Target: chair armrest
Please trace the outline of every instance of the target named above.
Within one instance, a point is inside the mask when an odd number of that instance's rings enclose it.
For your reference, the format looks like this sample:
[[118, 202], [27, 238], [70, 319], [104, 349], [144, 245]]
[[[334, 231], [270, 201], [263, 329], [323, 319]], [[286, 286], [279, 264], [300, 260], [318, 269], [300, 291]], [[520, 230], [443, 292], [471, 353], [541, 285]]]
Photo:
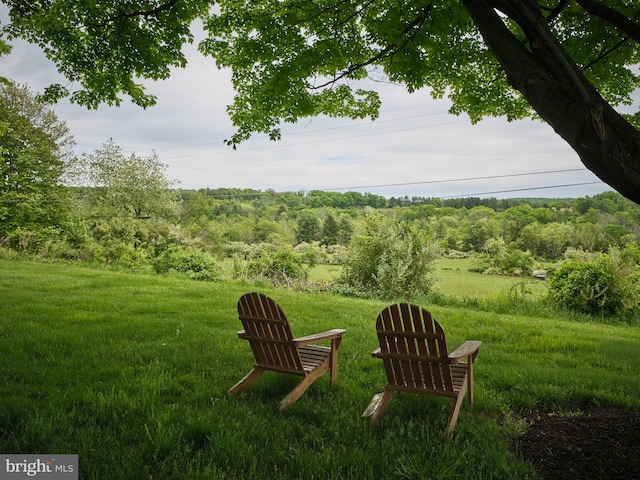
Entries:
[[245, 337], [246, 336], [246, 332], [243, 330], [237, 332], [239, 338], [241, 338], [241, 339]]
[[462, 345], [448, 355], [449, 360], [454, 364], [459, 362], [466, 357], [470, 357], [470, 360], [473, 361], [477, 355], [479, 349], [482, 344], [482, 341], [465, 341]]
[[381, 352], [381, 348], [377, 348], [377, 349], [371, 352], [371, 356], [374, 357], [378, 357]]
[[346, 331], [342, 329], [334, 329], [329, 331], [319, 333], [293, 339], [292, 342], [296, 345], [305, 345], [338, 338], [341, 338]]

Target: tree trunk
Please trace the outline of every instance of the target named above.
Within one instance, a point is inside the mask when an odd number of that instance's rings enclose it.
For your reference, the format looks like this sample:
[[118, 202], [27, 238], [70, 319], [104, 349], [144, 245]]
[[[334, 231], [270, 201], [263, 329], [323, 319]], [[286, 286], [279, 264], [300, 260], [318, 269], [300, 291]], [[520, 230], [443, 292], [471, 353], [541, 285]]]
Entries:
[[[583, 75], [549, 29], [535, 0], [462, 0], [466, 8], [489, 48], [497, 58], [506, 74], [509, 83], [523, 95], [535, 110], [576, 152], [584, 165], [603, 181], [627, 198], [640, 204], [640, 132], [609, 105]], [[509, 31], [494, 9], [499, 2], [501, 10], [519, 25], [527, 37], [531, 50], [526, 49], [524, 44]]]

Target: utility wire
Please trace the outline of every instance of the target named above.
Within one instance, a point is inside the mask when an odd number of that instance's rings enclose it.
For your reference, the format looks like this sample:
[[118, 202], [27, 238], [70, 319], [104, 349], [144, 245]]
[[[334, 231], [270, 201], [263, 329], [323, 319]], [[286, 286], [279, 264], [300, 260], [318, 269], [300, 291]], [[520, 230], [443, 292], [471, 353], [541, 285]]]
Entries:
[[[591, 182], [584, 182], [576, 183], [523, 188], [476, 193], [460, 194], [446, 196], [436, 197], [442, 199], [456, 198], [475, 197], [485, 195], [490, 195], [504, 193], [513, 193], [518, 192], [538, 190], [579, 186], [602, 184], [600, 181], [595, 181]], [[249, 197], [272, 195], [272, 192], [259, 192], [248, 193], [230, 194], [214, 195], [213, 198], [220, 199], [224, 198]], [[38, 201], [27, 199], [22, 200], [0, 200], [0, 203], [38, 203]], [[54, 202], [62, 203], [63, 202], [54, 200]], [[360, 187], [363, 188], [375, 188], [373, 187]], [[299, 190], [299, 192], [305, 192], [305, 190]], [[278, 192], [282, 194], [287, 192]], [[331, 191], [329, 190], [320, 190], [323, 191]], [[422, 182], [426, 184], [430, 182]], [[410, 184], [403, 184], [406, 185], [412, 185]]]
[[[320, 143], [329, 143], [357, 138], [376, 136], [422, 129], [431, 128], [455, 124], [468, 123], [468, 120], [462, 120], [414, 127], [410, 127], [394, 130], [389, 130], [382, 132], [374, 132], [356, 135], [346, 136], [330, 139], [323, 138], [321, 139], [289, 144], [281, 143], [272, 145], [249, 148], [243, 148], [241, 152], [249, 152], [259, 150], [276, 149], [285, 148], [308, 145]], [[162, 157], [163, 161], [167, 160], [219, 155], [227, 155], [232, 152], [225, 150], [225, 151], [200, 153], [196, 154], [181, 155], [166, 157]]]
[[486, 192], [478, 193], [462, 194], [450, 196], [444, 196], [438, 198], [444, 199], [453, 198], [474, 197], [484, 195], [490, 195], [502, 193], [510, 193], [536, 190], [547, 189], [568, 187], [588, 185], [597, 184], [601, 184], [602, 182], [595, 181], [593, 182], [588, 182], [568, 184], [546, 186], [540, 187], [534, 187], [517, 189]]
[[[326, 188], [321, 188], [309, 190], [301, 189], [295, 192], [325, 191], [355, 190], [405, 186], [446, 183], [450, 183], [479, 180], [487, 180], [503, 178], [520, 177], [581, 171], [589, 171], [584, 168], [574, 168], [549, 171], [531, 172], [488, 176], [456, 178], [450, 179], [395, 183], [357, 186]], [[440, 197], [444, 199], [449, 198], [454, 198], [505, 193], [567, 187], [600, 184], [603, 182], [597, 181], [585, 182], [557, 185], [521, 188], [480, 193], [462, 194]], [[266, 192], [258, 191], [256, 192], [241, 194], [230, 194], [214, 195], [215, 198], [249, 196], [272, 195], [272, 192]], [[13, 200], [0, 199], [0, 203], [20, 203], [24, 202], [29, 203], [35, 201], [28, 199], [11, 199]]]
[[549, 171], [523, 173], [499, 175], [453, 179], [437, 180], [399, 183], [359, 186], [341, 187], [318, 189], [323, 191], [346, 190], [353, 189], [376, 188], [390, 187], [442, 183], [449, 183], [467, 181], [493, 179], [526, 176], [561, 173], [577, 171], [588, 171], [583, 168], [575, 168], [573, 169], [569, 169]]
[[[317, 189], [306, 190], [304, 189], [296, 190], [296, 192], [324, 191], [325, 192], [343, 190], [355, 190], [414, 185], [424, 184], [445, 183], [452, 183], [464, 181], [479, 180], [485, 180], [503, 178], [548, 174], [563, 173], [577, 171], [589, 171], [583, 168], [575, 168], [573, 169], [568, 169], [549, 171], [521, 173], [489, 176], [439, 180], [415, 182], [411, 182], [345, 187]], [[603, 184], [600, 180], [599, 181], [583, 182], [560, 185], [553, 185], [534, 187], [528, 187], [517, 189], [481, 193], [459, 194], [450, 196], [440, 197], [438, 198], [458, 198], [482, 195], [487, 195], [501, 193], [509, 193], [523, 191], [547, 189], [588, 185], [599, 184]], [[231, 198], [247, 196], [271, 195], [271, 192], [260, 192], [248, 193], [214, 195], [214, 198]]]
[[[375, 120], [375, 122], [359, 123], [332, 127], [328, 127], [316, 130], [286, 132], [283, 136], [290, 137], [299, 135], [314, 134], [336, 130], [342, 130], [365, 126], [378, 125], [380, 124], [414, 119], [449, 114], [445, 111], [432, 113], [380, 120]], [[155, 148], [142, 149], [141, 151], [151, 151], [174, 150], [186, 148], [201, 147], [215, 145], [226, 145], [223, 140], [222, 141], [208, 142], [197, 144], [193, 144], [179, 145]], [[251, 140], [269, 139], [267, 135], [251, 137]], [[466, 120], [454, 123], [459, 123], [468, 122]], [[306, 125], [313, 123], [311, 120]]]

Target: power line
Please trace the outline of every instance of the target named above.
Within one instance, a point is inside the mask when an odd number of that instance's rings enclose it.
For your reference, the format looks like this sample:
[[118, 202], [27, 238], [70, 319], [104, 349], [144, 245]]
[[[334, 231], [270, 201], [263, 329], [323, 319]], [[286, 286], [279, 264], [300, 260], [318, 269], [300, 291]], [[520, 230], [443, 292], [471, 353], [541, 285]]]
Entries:
[[569, 169], [549, 171], [523, 173], [475, 177], [471, 177], [455, 179], [436, 180], [412, 182], [385, 184], [358, 186], [317, 189], [325, 191], [358, 189], [391, 187], [441, 183], [449, 183], [467, 181], [492, 179], [525, 176], [529, 176], [547, 174], [563, 173], [577, 171], [588, 171], [583, 168], [575, 168], [573, 169]]
[[[343, 130], [351, 128], [355, 128], [365, 126], [371, 126], [373, 122], [359, 123], [332, 127], [328, 127], [317, 130], [286, 132], [285, 136], [289, 137], [298, 135], [313, 134], [336, 130]], [[151, 151], [174, 150], [186, 148], [210, 146], [213, 145], [225, 145], [224, 141], [220, 141], [200, 143], [201, 144], [193, 144], [179, 145], [156, 148], [141, 149], [141, 151]], [[382, 120], [374, 120], [376, 125], [387, 123], [414, 119], [448, 114], [447, 111], [394, 118]], [[255, 140], [268, 139], [269, 137], [265, 135], [261, 136], [252, 137], [251, 140]], [[465, 120], [464, 121], [454, 122], [455, 123], [463, 123], [469, 121]], [[176, 157], [168, 157], [171, 158], [178, 158]], [[308, 124], [313, 122], [311, 120]]]
[[[589, 171], [586, 169], [580, 168], [535, 172], [488, 176], [426, 181], [397, 183], [345, 187], [331, 188], [321, 188], [309, 190], [301, 189], [295, 192], [307, 193], [311, 191], [321, 191], [356, 190], [403, 186], [408, 186], [424, 184], [449, 183], [477, 180], [488, 180], [492, 179], [550, 174], [580, 171]], [[534, 187], [529, 187], [480, 193], [476, 193], [462, 194], [440, 197], [444, 199], [449, 198], [455, 198], [494, 194], [547, 189], [589, 185], [602, 184], [602, 181], [592, 181], [558, 185], [553, 185]], [[271, 192], [266, 192], [258, 191], [251, 193], [243, 193], [215, 195], [215, 198], [222, 198], [252, 196], [271, 195]]]
[[[468, 193], [445, 196], [434, 196], [434, 198], [446, 199], [453, 198], [475, 197], [485, 195], [491, 195], [505, 193], [511, 193], [528, 191], [570, 187], [601, 184], [603, 183], [599, 181], [594, 181], [590, 182], [582, 182], [566, 184], [531, 187], [484, 192], [474, 193]], [[217, 199], [244, 197], [254, 197], [258, 196], [272, 195], [272, 192], [255, 191], [257, 192], [246, 193], [222, 194], [212, 196]], [[372, 186], [368, 187], [351, 187], [355, 189], [360, 188], [374, 188], [377, 186]], [[295, 192], [310, 192], [307, 190], [298, 190]], [[332, 190], [314, 189], [320, 191], [330, 191]], [[397, 184], [400, 185], [412, 185], [412, 183], [408, 183], [406, 184]], [[376, 187], [381, 187], [384, 185], [380, 185]], [[426, 184], [430, 182], [422, 182]]]
[[[364, 134], [347, 136], [331, 139], [324, 138], [305, 142], [286, 144], [282, 143], [273, 145], [241, 149], [243, 153], [259, 150], [275, 149], [292, 147], [308, 145], [320, 143], [329, 143], [357, 138], [383, 135], [421, 129], [431, 128], [455, 124], [468, 123], [468, 120], [463, 120], [423, 126], [411, 127], [394, 130], [389, 130], [381, 132], [373, 132]], [[224, 151], [220, 152], [210, 152], [186, 155], [180, 155], [168, 157], [163, 157], [162, 160], [182, 159], [186, 158], [219, 155], [228, 155], [231, 151]]]
[[[390, 133], [396, 133], [427, 128], [431, 128], [456, 124], [469, 123], [468, 119], [435, 124], [401, 129], [347, 136], [329, 140], [323, 139], [291, 144], [287, 144], [281, 143], [267, 146], [248, 148], [243, 148], [241, 152], [248, 152], [260, 150], [300, 146], [318, 143], [331, 142], [376, 135], [382, 135]], [[442, 111], [431, 113], [386, 119], [382, 120], [378, 119], [373, 122], [364, 122], [332, 127], [328, 127], [316, 130], [287, 132], [282, 136], [290, 137], [294, 137], [298, 135], [315, 134], [337, 130], [342, 130], [366, 126], [378, 125], [386, 123], [416, 119], [441, 115], [449, 115], [449, 111]], [[142, 149], [141, 151], [152, 151], [175, 150], [188, 148], [226, 145], [222, 139], [217, 141], [201, 143]], [[163, 158], [163, 160], [167, 160], [212, 155], [222, 155], [230, 152], [226, 149], [222, 152], [212, 152], [187, 155], [175, 155]], [[248, 141], [269, 139], [267, 135], [251, 137]], [[630, 95], [640, 95], [639, 91]], [[307, 123], [308, 125], [314, 121], [312, 120]]]
[[444, 196], [438, 198], [445, 199], [452, 198], [471, 197], [483, 195], [490, 195], [502, 193], [510, 193], [526, 191], [538, 190], [555, 188], [559, 188], [579, 186], [597, 184], [601, 184], [602, 182], [593, 181], [595, 182], [588, 182], [568, 184], [546, 186], [540, 187], [535, 187], [516, 189], [495, 191], [487, 192], [466, 194], [462, 194], [450, 196]]
[[[313, 134], [336, 130], [342, 130], [364, 126], [370, 126], [372, 122], [360, 123], [323, 128], [318, 130], [286, 132], [286, 137], [290, 137], [298, 135]], [[154, 150], [152, 151], [174, 150], [186, 148], [201, 147], [215, 145], [225, 145], [224, 141], [220, 140], [219, 141], [196, 144], [177, 145], [157, 148], [151, 148], [143, 149], [140, 151]], [[448, 111], [441, 111], [432, 113], [387, 119], [382, 120], [378, 119], [373, 122], [377, 125], [387, 123], [448, 114]], [[467, 123], [468, 119], [440, 124], [430, 125], [419, 127], [413, 127], [406, 129], [397, 130], [378, 133], [366, 134], [361, 136], [400, 132], [414, 129], [427, 128], [460, 123]], [[269, 148], [278, 148], [288, 146], [306, 145], [306, 143], [291, 145], [282, 145], [267, 147], [258, 147], [251, 149], [242, 151], [251, 151], [256, 149]], [[268, 139], [268, 135], [252, 137], [252, 140]], [[629, 95], [634, 96], [640, 95], [640, 91]], [[342, 137], [336, 140], [353, 138], [357, 137]], [[208, 154], [195, 154], [190, 156], [200, 156]], [[167, 159], [177, 158], [179, 157], [170, 157]], [[308, 124], [313, 122], [311, 120]]]

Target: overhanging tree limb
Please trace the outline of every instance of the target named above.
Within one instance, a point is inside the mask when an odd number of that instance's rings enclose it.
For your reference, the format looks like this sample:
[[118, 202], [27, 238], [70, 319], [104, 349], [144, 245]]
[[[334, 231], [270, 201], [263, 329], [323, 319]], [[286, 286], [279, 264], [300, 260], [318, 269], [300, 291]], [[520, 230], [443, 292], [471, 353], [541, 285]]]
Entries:
[[576, 0], [578, 4], [582, 6], [585, 10], [594, 15], [615, 26], [626, 34], [636, 42], [640, 43], [640, 25], [637, 20], [635, 21], [609, 6], [605, 5], [601, 2], [594, 0]]
[[488, 0], [462, 0], [480, 31], [489, 49], [493, 52], [506, 73], [509, 83], [523, 95], [532, 106], [577, 153], [584, 164], [601, 179], [632, 200], [640, 203], [640, 164], [637, 160], [637, 154], [640, 150], [640, 133], [609, 105], [583, 76], [576, 65], [570, 63], [570, 57], [563, 51], [558, 51], [559, 44], [551, 39], [552, 35], [544, 29], [545, 23], [536, 18], [536, 11], [526, 12], [522, 3], [516, 1], [523, 22], [529, 22], [521, 25], [532, 46], [531, 51], [527, 50], [505, 25]]

